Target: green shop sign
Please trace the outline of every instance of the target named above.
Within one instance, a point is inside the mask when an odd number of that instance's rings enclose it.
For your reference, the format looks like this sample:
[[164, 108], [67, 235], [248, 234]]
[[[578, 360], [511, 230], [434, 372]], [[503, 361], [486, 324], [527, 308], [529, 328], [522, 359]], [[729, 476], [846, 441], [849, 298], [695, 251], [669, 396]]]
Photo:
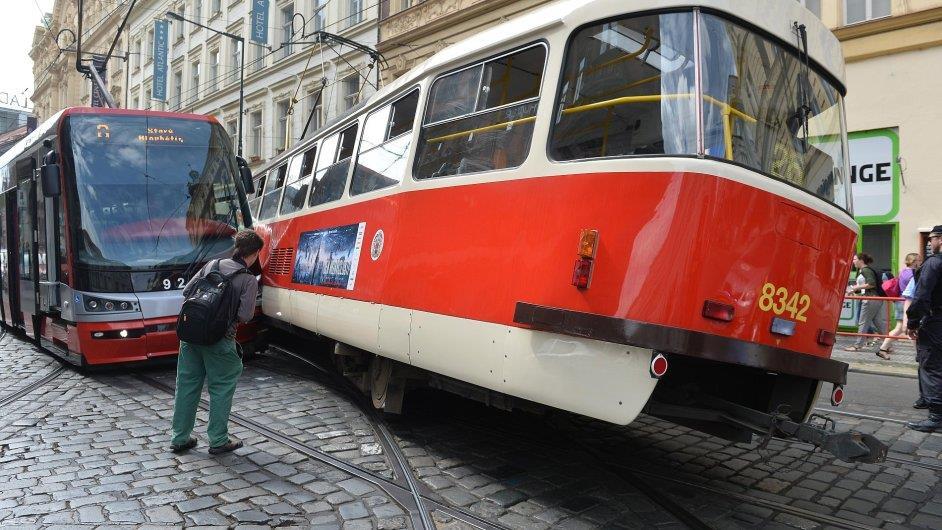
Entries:
[[859, 224], [884, 223], [894, 221], [899, 210], [900, 172], [898, 161], [899, 155], [899, 139], [896, 129], [887, 129], [852, 132], [848, 134], [851, 185], [855, 218]]

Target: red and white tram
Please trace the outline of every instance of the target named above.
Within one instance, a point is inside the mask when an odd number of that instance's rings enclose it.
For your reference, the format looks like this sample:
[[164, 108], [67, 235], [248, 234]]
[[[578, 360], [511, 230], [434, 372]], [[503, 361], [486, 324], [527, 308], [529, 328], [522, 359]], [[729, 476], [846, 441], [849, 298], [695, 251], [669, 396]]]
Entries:
[[227, 134], [214, 118], [204, 116], [95, 108], [68, 108], [49, 119], [0, 158], [0, 278], [3, 282], [0, 315], [5, 325], [24, 330], [47, 349], [77, 364], [94, 365], [143, 360], [177, 354], [176, 320], [186, 280], [206, 261], [231, 251], [233, 233], [251, 222], [243, 182], [252, 185], [250, 173], [237, 163]]
[[[644, 411], [734, 439], [746, 439], [756, 432], [799, 435], [822, 385], [840, 402], [848, 365], [829, 359], [857, 228], [851, 213], [844, 106], [844, 65], [838, 41], [820, 21], [794, 0], [637, 0], [578, 0], [553, 3], [447, 48], [380, 91], [366, 103], [275, 160], [259, 177], [252, 213], [271, 242], [264, 273], [263, 312], [276, 326], [320, 334], [338, 342], [337, 353], [369, 360], [375, 401], [382, 406], [391, 366], [420, 368], [442, 387], [530, 401], [625, 425]], [[873, 437], [847, 435], [843, 456], [879, 459]]]

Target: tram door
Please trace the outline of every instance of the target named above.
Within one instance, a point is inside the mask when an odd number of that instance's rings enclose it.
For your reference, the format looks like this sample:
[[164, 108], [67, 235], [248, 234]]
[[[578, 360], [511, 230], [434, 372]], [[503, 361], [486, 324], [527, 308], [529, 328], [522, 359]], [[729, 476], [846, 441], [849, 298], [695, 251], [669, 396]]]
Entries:
[[22, 322], [27, 332], [33, 334], [38, 340], [38, 332], [35, 319], [37, 298], [35, 281], [37, 277], [34, 240], [35, 236], [35, 201], [33, 173], [36, 167], [35, 160], [31, 157], [17, 162], [16, 171], [17, 182], [16, 193], [17, 224], [16, 241], [18, 268], [18, 282], [13, 285], [18, 285], [19, 295], [19, 303], [23, 318]]
[[0, 241], [0, 274], [2, 283], [3, 313], [4, 321], [13, 326], [23, 326], [22, 315], [19, 302], [19, 294], [18, 249], [17, 229], [18, 225], [17, 214], [17, 192], [15, 188], [2, 194], [0, 200], [3, 204], [2, 215], [2, 241]]

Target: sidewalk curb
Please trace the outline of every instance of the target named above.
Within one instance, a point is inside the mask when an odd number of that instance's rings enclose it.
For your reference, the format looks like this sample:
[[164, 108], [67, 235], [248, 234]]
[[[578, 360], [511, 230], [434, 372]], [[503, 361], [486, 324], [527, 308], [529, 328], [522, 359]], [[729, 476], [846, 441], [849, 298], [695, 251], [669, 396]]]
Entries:
[[893, 376], [913, 379], [917, 379], [917, 367], [909, 364], [884, 364], [856, 362], [848, 362], [850, 372], [877, 375]]

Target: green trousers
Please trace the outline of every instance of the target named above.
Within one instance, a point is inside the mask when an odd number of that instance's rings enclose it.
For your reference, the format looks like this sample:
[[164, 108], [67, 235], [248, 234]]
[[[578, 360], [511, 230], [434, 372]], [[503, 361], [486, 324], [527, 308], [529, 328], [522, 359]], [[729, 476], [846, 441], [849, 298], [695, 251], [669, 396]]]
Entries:
[[239, 377], [244, 369], [236, 348], [235, 340], [225, 338], [215, 344], [207, 346], [186, 343], [181, 341], [177, 363], [175, 402], [172, 424], [172, 445], [182, 445], [188, 440], [194, 428], [199, 400], [201, 396], [204, 379], [208, 381], [208, 391], [210, 399], [209, 421], [207, 429], [210, 447], [224, 445], [228, 440], [228, 421], [233, 397]]

